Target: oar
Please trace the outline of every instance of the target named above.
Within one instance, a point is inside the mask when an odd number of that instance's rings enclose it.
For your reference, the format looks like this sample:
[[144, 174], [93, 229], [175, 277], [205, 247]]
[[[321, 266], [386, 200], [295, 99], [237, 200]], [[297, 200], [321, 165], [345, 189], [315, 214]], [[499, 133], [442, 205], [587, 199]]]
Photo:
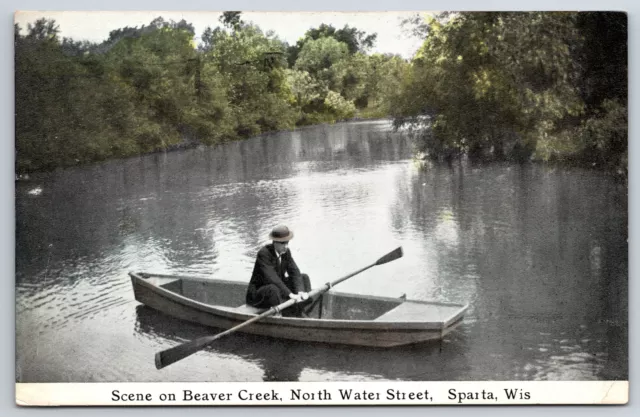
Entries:
[[[161, 369], [180, 360], [185, 358], [209, 345], [216, 340], [224, 336], [234, 332], [245, 326], [272, 315], [289, 307], [296, 303], [296, 300], [291, 299], [279, 305], [273, 307], [261, 314], [234, 327], [216, 335], [202, 337], [194, 340], [157, 353], [156, 352], [155, 359], [156, 368]], [[372, 264], [334, 281], [327, 283], [323, 286], [310, 292], [309, 297], [311, 298], [322, 294], [341, 282], [354, 276], [374, 266], [381, 265], [395, 260], [403, 256], [402, 247], [398, 248], [382, 257]]]

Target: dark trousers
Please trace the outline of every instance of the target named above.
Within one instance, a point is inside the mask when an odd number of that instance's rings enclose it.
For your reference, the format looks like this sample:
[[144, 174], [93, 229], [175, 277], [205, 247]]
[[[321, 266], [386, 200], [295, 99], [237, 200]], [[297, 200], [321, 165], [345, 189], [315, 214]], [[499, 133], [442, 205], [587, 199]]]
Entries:
[[[274, 284], [269, 284], [258, 288], [255, 292], [255, 297], [252, 297], [255, 301], [249, 304], [259, 308], [269, 308], [283, 303], [289, 299], [288, 294], [282, 294], [278, 286]], [[298, 303], [282, 312], [283, 316], [300, 316], [303, 310], [303, 307], [311, 302], [311, 298], [300, 303]], [[303, 292], [311, 292], [311, 287], [310, 280], [308, 274], [301, 274], [302, 282], [304, 288]], [[285, 280], [285, 285], [294, 293], [293, 285], [291, 281]]]

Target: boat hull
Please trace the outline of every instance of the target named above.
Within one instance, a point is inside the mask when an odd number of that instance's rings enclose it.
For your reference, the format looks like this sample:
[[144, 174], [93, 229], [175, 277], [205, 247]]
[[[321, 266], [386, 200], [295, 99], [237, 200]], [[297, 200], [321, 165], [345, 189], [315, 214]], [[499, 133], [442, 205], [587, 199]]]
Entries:
[[[440, 323], [413, 321], [381, 321], [371, 320], [317, 319], [282, 317], [268, 317], [241, 328], [242, 332], [258, 335], [307, 342], [329, 343], [376, 347], [392, 347], [418, 343], [440, 339], [461, 324], [466, 306], [458, 306], [460, 311], [445, 322]], [[156, 310], [174, 317], [212, 327], [223, 329], [228, 329], [238, 325], [255, 316], [252, 312], [245, 309], [213, 304], [205, 304], [186, 297], [178, 291], [171, 291], [144, 278], [140, 275], [131, 273], [131, 277], [136, 300]], [[399, 305], [406, 302], [402, 300], [389, 298]], [[171, 288], [172, 283], [168, 282], [165, 286]], [[211, 281], [200, 285], [211, 285]], [[354, 296], [361, 300], [363, 296]], [[381, 301], [386, 298], [378, 297]]]

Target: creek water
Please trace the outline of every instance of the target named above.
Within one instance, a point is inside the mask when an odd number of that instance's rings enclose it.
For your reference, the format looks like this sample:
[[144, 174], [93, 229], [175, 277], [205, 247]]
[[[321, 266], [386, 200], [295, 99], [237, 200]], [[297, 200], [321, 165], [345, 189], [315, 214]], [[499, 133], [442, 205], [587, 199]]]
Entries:
[[[388, 120], [309, 127], [216, 146], [132, 158], [34, 176], [28, 181], [16, 183], [16, 379], [20, 382], [187, 381], [470, 380], [604, 380], [628, 378], [628, 303], [627, 188], [598, 171], [527, 164], [435, 164], [421, 168], [411, 161], [412, 143], [404, 134], [393, 132]], [[257, 250], [267, 242], [271, 227], [284, 222], [296, 232], [290, 248], [301, 270], [309, 274], [314, 287], [363, 267], [401, 244], [405, 254], [402, 259], [367, 271], [340, 284], [340, 291], [428, 300], [470, 303], [465, 323], [441, 342], [391, 349], [373, 349], [287, 341], [243, 334], [229, 335], [199, 353], [159, 371], [154, 368], [154, 353], [182, 342], [212, 333], [212, 329], [171, 318], [139, 304], [134, 298], [128, 271], [191, 274], [248, 282]]]

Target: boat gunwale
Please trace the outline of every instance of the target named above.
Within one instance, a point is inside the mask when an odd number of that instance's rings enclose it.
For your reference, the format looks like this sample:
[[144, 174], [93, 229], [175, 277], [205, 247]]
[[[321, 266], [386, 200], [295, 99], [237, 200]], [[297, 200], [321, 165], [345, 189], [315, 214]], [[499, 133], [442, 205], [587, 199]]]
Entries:
[[[265, 317], [260, 324], [279, 324], [292, 327], [321, 328], [355, 330], [393, 331], [404, 330], [416, 331], [423, 330], [442, 331], [447, 330], [449, 326], [459, 321], [468, 308], [468, 304], [446, 303], [412, 300], [408, 299], [398, 305], [409, 302], [426, 305], [440, 305], [452, 307], [458, 307], [457, 313], [443, 321], [390, 321], [360, 320], [330, 319], [318, 319], [291, 317]], [[180, 280], [184, 279], [195, 281], [212, 283], [214, 282], [234, 284], [242, 284], [237, 281], [178, 275], [155, 274], [140, 272], [129, 272], [134, 285], [141, 285], [148, 288], [156, 294], [195, 309], [211, 314], [242, 322], [255, 317], [255, 314], [232, 311], [238, 307], [218, 306], [204, 303], [185, 296], [148, 281], [148, 278], [156, 277]], [[388, 301], [398, 301], [397, 297], [365, 296], [357, 294], [331, 291], [336, 295], [343, 295], [361, 298]]]

